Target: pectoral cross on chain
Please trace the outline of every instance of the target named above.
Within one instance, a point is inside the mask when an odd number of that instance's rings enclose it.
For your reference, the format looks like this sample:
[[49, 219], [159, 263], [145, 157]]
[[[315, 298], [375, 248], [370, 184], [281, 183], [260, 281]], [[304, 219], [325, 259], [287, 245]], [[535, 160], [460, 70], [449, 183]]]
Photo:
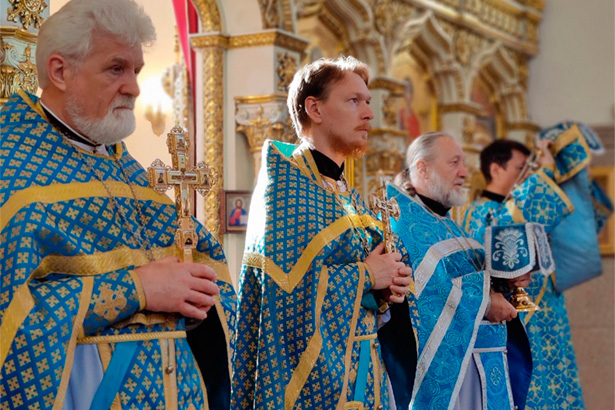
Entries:
[[191, 191], [195, 190], [205, 197], [215, 183], [213, 173], [204, 162], [199, 162], [195, 168], [189, 168], [189, 158], [188, 151], [190, 143], [181, 127], [176, 124], [167, 135], [167, 145], [172, 156], [173, 167], [166, 166], [161, 160], [156, 159], [148, 169], [148, 179], [151, 187], [157, 192], [162, 194], [170, 188], [175, 188], [175, 198], [178, 221], [178, 227], [175, 239], [176, 245], [180, 248], [183, 262], [192, 262], [192, 250], [196, 248], [198, 237], [193, 223], [191, 211]]
[[388, 180], [380, 171], [377, 177], [379, 182], [376, 192], [370, 196], [370, 206], [373, 212], [377, 214], [380, 213], [383, 226], [385, 249], [387, 253], [397, 252], [396, 243], [399, 237], [392, 231], [390, 218], [398, 219], [400, 215], [400, 209], [396, 199], [387, 199], [386, 184]]

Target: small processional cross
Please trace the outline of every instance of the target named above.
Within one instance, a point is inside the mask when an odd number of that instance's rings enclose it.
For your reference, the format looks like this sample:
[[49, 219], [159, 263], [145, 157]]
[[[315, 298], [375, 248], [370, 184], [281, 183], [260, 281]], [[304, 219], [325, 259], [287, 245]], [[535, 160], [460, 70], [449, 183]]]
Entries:
[[400, 213], [400, 209], [396, 199], [387, 199], [386, 185], [389, 178], [386, 178], [380, 171], [377, 176], [378, 180], [378, 186], [376, 192], [370, 196], [370, 206], [373, 212], [381, 215], [383, 226], [385, 249], [387, 253], [397, 252], [396, 243], [399, 237], [392, 231], [390, 218], [399, 219]]
[[172, 187], [175, 189], [175, 198], [178, 221], [178, 228], [176, 233], [175, 242], [180, 249], [183, 262], [193, 262], [192, 250], [196, 248], [198, 239], [191, 212], [191, 191], [195, 190], [205, 197], [215, 183], [213, 173], [204, 162], [199, 162], [195, 168], [189, 168], [189, 158], [188, 151], [190, 144], [185, 132], [180, 126], [176, 125], [167, 135], [167, 145], [172, 156], [173, 167], [166, 166], [160, 159], [156, 159], [148, 169], [148, 178], [150, 186], [157, 192], [162, 194]]

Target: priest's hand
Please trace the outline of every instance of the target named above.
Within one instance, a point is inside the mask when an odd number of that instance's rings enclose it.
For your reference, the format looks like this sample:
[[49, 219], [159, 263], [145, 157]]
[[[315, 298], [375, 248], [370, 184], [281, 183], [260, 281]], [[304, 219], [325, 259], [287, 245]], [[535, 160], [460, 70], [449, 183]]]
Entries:
[[205, 265], [193, 263], [183, 263], [176, 257], [167, 257], [139, 267], [135, 271], [140, 278], [146, 301], [146, 309], [156, 312], [178, 313], [186, 317], [202, 320], [207, 317], [207, 312], [215, 303], [214, 296], [219, 293], [219, 288], [215, 283], [216, 275], [213, 269]]
[[491, 299], [491, 303], [490, 308], [485, 317], [488, 320], [493, 323], [498, 323], [504, 321], [509, 321], [517, 317], [517, 311], [511, 303], [507, 301], [505, 297], [500, 293], [495, 292], [490, 294]]
[[526, 287], [530, 284], [531, 280], [531, 273], [526, 273], [526, 274], [516, 278], [508, 280], [509, 286], [513, 288], [524, 287]]
[[551, 152], [550, 147], [554, 142], [548, 139], [543, 139], [538, 142], [537, 147], [538, 160], [540, 165], [546, 167], [551, 167], [555, 165], [555, 161]]
[[373, 285], [373, 289], [377, 290], [390, 288], [392, 285], [399, 286], [399, 285], [403, 286], [404, 280], [398, 279], [396, 284], [393, 279], [402, 277], [400, 271], [401, 269], [404, 273], [407, 266], [401, 261], [402, 256], [399, 252], [389, 253], [385, 253], [384, 243], [381, 243], [370, 253], [364, 261], [368, 266], [373, 275], [375, 282]]
[[388, 298], [390, 302], [395, 303], [402, 303], [407, 294], [409, 290], [409, 287], [412, 282], [412, 269], [408, 266], [405, 265], [404, 267], [398, 270], [398, 275], [392, 279], [392, 284], [389, 286], [390, 294]]

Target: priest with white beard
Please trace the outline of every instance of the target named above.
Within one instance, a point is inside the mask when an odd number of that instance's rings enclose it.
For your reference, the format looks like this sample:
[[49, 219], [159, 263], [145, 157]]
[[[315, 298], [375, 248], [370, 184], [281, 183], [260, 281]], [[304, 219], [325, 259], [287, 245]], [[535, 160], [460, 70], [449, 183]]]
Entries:
[[[481, 244], [465, 235], [458, 225], [449, 215], [450, 207], [463, 205], [466, 199], [463, 185], [467, 174], [462, 150], [453, 137], [444, 133], [437, 132], [421, 135], [408, 148], [406, 160], [407, 167], [388, 188], [388, 196], [395, 199], [400, 207], [401, 215], [398, 221], [391, 220], [393, 230], [401, 239], [409, 254], [415, 285], [413, 296], [418, 309], [419, 320], [414, 327], [418, 343], [418, 361], [410, 409], [515, 409], [515, 399], [510, 381], [507, 359], [507, 340], [510, 332], [521, 333], [522, 337], [514, 337], [526, 342], [519, 350], [529, 352], [529, 344], [517, 317], [517, 312], [501, 293], [492, 292], [490, 274], [485, 269], [485, 253]], [[515, 286], [523, 286], [529, 282], [529, 274], [511, 281]], [[531, 369], [531, 356], [523, 356], [524, 369]], [[515, 324], [507, 327], [507, 322]]]

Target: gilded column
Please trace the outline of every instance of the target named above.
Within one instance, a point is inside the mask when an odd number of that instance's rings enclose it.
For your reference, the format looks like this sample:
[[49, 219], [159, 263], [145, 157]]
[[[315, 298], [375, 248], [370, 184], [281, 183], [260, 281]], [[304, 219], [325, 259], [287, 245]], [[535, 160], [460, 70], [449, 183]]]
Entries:
[[[204, 162], [216, 173], [218, 188], [224, 186], [224, 177], [223, 160], [224, 156], [223, 145], [223, 103], [224, 99], [223, 92], [224, 77], [223, 62], [224, 51], [228, 43], [228, 38], [219, 34], [215, 33], [197, 36], [192, 38], [192, 47], [202, 53], [203, 67], [202, 71], [203, 81], [203, 118]], [[215, 236], [219, 238], [221, 224], [220, 213], [220, 189], [214, 189], [207, 195], [205, 202], [205, 225]]]
[[38, 86], [37, 73], [35, 59], [38, 30], [43, 22], [49, 15], [49, 9], [48, 4], [41, 0], [28, 1], [12, 0], [0, 0], [0, 8], [2, 12], [0, 16], [0, 108], [12, 94], [22, 89], [31, 93], [36, 93]]

